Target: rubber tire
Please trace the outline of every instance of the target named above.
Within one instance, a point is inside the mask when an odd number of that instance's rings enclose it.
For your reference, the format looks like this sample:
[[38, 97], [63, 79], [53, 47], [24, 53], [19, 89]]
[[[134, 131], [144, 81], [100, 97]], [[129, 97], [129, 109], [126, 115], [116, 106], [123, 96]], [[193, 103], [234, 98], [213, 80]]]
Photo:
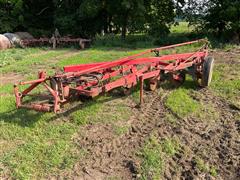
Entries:
[[58, 85], [56, 79], [52, 78], [51, 80], [50, 78], [50, 86], [54, 91], [58, 91]]
[[212, 57], [206, 57], [204, 62], [203, 65], [203, 72], [201, 81], [201, 85], [202, 87], [206, 87], [210, 85], [212, 77], [213, 71], [214, 62], [214, 58]]

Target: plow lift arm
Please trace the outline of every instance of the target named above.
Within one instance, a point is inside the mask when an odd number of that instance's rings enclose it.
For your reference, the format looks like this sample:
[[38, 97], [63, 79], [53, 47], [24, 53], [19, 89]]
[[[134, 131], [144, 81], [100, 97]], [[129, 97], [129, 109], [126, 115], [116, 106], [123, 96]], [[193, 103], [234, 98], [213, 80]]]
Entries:
[[[140, 82], [140, 103], [143, 103], [143, 84], [144, 80], [149, 80], [149, 86], [150, 90], [155, 90], [159, 81], [167, 74], [171, 76], [173, 81], [180, 84], [185, 80], [185, 73], [189, 73], [194, 76], [194, 79], [200, 80], [202, 86], [208, 86], [211, 80], [211, 75], [213, 64], [213, 58], [208, 57], [208, 42], [204, 39], [192, 41], [168, 46], [147, 50], [138, 54], [123, 58], [114, 61], [66, 66], [63, 68], [63, 72], [48, 77], [45, 72], [41, 71], [38, 75], [38, 79], [24, 82], [20, 82], [14, 85], [14, 91], [16, 99], [16, 108], [25, 108], [48, 112], [53, 111], [56, 113], [60, 111], [62, 106], [69, 101], [72, 96], [77, 95], [83, 95], [89, 97], [94, 97], [119, 87], [122, 87], [128, 90], [135, 86]], [[204, 44], [198, 51], [189, 53], [163, 55], [159, 56], [159, 51], [196, 43], [203, 42]], [[44, 100], [40, 102], [30, 102], [34, 99], [23, 101], [27, 96], [40, 97]], [[47, 92], [46, 94], [39, 93], [29, 94], [39, 86]], [[28, 86], [22, 91], [20, 90], [20, 86]], [[148, 54], [154, 54], [148, 58], [144, 56]]]

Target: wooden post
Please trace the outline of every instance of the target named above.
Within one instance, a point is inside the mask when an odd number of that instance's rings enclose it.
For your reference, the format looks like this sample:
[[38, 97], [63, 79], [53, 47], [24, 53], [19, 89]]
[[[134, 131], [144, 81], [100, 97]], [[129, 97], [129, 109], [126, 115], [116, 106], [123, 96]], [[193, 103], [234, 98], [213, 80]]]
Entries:
[[57, 38], [53, 37], [53, 49], [56, 49], [56, 39]]

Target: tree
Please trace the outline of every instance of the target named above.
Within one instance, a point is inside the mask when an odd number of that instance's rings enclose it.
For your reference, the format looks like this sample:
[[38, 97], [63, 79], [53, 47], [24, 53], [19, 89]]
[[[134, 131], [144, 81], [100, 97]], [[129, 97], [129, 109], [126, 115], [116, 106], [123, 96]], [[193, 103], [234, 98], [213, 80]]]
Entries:
[[174, 2], [171, 0], [151, 0], [149, 5], [147, 9], [147, 21], [146, 26], [147, 24], [149, 34], [153, 35], [154, 36], [163, 36], [169, 33], [170, 26], [174, 21], [175, 14], [174, 10], [175, 10]]
[[22, 25], [24, 20], [23, 13], [23, 1], [21, 0], [0, 0], [0, 20], [1, 24], [0, 28], [0, 32], [9, 32], [13, 31]]
[[69, 34], [86, 37], [92, 37], [99, 33], [104, 32], [104, 34], [111, 33], [121, 33], [122, 38], [124, 39], [129, 31], [130, 33], [141, 32], [148, 32], [152, 35], [163, 35], [169, 33], [169, 28], [174, 19], [175, 13], [174, 0], [95, 0], [16, 0], [0, 0], [0, 21], [4, 24], [0, 28], [0, 32], [19, 30], [26, 30], [38, 36], [45, 35], [50, 35], [54, 30], [54, 28], [58, 28], [62, 34]]
[[110, 2], [108, 7], [108, 11], [111, 16], [112, 20], [112, 22], [116, 28], [120, 29], [121, 27], [121, 35], [123, 39], [126, 37], [127, 30], [134, 31], [138, 28], [141, 29], [144, 27], [145, 19], [144, 14], [145, 16], [145, 12], [144, 1], [142, 0], [130, 0], [132, 1], [126, 0], [118, 0]]
[[23, 14], [24, 20], [22, 25], [26, 31], [30, 31], [32, 34], [36, 36], [49, 35], [54, 31], [53, 23], [54, 19], [54, 5], [53, 1], [45, 0], [23, 0]]
[[238, 0], [212, 0], [194, 1], [192, 0], [187, 3], [187, 7], [185, 11], [189, 21], [193, 23], [193, 24], [197, 24], [203, 29], [209, 32], [215, 33], [214, 34], [218, 37], [223, 37], [226, 33], [228, 39], [234, 39], [239, 42], [240, 40], [240, 1]]

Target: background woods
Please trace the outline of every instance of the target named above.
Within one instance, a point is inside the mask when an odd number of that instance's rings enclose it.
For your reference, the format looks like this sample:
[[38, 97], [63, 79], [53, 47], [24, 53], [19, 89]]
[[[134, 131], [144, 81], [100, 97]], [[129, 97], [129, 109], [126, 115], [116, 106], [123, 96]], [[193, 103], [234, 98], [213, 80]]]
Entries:
[[163, 36], [169, 33], [169, 27], [175, 22], [176, 16], [181, 19], [188, 20], [191, 24], [196, 26], [198, 30], [205, 31], [212, 33], [218, 37], [227, 37], [239, 42], [240, 30], [240, 2], [237, 0], [202, 0], [200, 1], [186, 0], [102, 0], [0, 0], [0, 33], [19, 31], [28, 31], [36, 36], [49, 36], [57, 26], [61, 33], [81, 36], [86, 37], [92, 37], [98, 34], [121, 34], [123, 39], [129, 33], [148, 33], [154, 36]]

